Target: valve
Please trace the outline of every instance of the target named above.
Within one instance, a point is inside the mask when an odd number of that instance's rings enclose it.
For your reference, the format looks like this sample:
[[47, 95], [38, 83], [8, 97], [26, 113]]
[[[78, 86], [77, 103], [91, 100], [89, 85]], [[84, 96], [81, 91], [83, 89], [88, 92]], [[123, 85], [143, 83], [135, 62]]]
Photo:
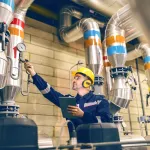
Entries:
[[128, 75], [126, 82], [130, 87], [132, 90], [136, 90], [136, 86], [133, 86], [132, 84], [134, 79], [132, 79], [134, 78], [130, 76], [130, 78]]
[[132, 66], [128, 66], [128, 70], [131, 72], [135, 85], [137, 85], [137, 82], [134, 75], [133, 71]]
[[[23, 89], [23, 85], [22, 87], [21, 94], [24, 96], [28, 96], [29, 94], [29, 84], [32, 83], [34, 83], [30, 80], [31, 78], [30, 74], [27, 70], [26, 72], [28, 76], [27, 81], [27, 91], [24, 91]], [[20, 60], [22, 63], [29, 62], [29, 60], [25, 59], [24, 60], [21, 56], [20, 59]]]

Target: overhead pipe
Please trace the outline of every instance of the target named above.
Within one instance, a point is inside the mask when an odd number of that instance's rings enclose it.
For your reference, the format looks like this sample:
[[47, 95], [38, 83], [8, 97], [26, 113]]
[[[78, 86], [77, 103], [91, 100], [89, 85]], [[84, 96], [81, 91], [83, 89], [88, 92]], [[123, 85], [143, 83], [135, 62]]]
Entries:
[[[60, 26], [59, 30], [60, 36], [63, 41], [67, 43], [73, 42], [83, 37], [83, 33], [82, 28], [84, 20], [83, 22], [83, 19], [81, 22], [80, 20], [78, 21], [74, 24], [72, 24], [72, 17], [74, 17], [78, 19], [82, 19], [83, 17], [83, 13], [76, 8], [77, 7], [71, 6], [66, 6], [62, 8], [60, 12]], [[92, 18], [94, 22], [98, 23], [99, 27], [103, 27], [104, 25], [104, 23]], [[85, 21], [85, 18], [84, 19]]]
[[0, 66], [1, 64], [0, 71], [0, 89], [1, 89], [5, 86], [6, 80], [7, 68], [7, 64], [8, 62], [4, 51], [7, 46], [9, 40], [9, 36], [8, 27], [13, 18], [14, 12], [15, 7], [14, 0], [0, 0], [0, 39], [1, 37], [0, 46]]
[[136, 48], [133, 50], [127, 53], [127, 56], [126, 61], [131, 61], [136, 59], [137, 58], [141, 57], [142, 56], [141, 49], [139, 49], [137, 45], [136, 47], [138, 48]]
[[59, 31], [61, 39], [67, 43], [76, 41], [77, 40], [84, 36], [84, 41], [86, 52], [86, 61], [89, 66], [93, 71], [95, 74], [99, 74], [101, 72], [103, 64], [102, 57], [101, 43], [100, 36], [100, 32], [98, 24], [91, 18], [84, 18], [78, 21], [74, 24], [72, 26], [71, 18], [72, 16], [76, 16], [76, 14], [80, 14], [75, 12], [77, 12], [74, 7], [70, 6], [63, 8], [60, 13], [60, 27]]
[[[17, 94], [21, 91], [22, 81], [22, 74], [21, 61], [22, 53], [25, 49], [25, 45], [23, 44], [24, 36], [25, 17], [27, 11], [30, 6], [34, 0], [22, 0], [20, 1], [19, 1], [16, 9], [15, 9], [13, 21], [11, 23], [8, 29], [9, 29], [10, 33], [10, 41], [8, 45], [7, 53], [7, 57], [11, 60], [9, 64], [9, 66], [6, 83], [5, 87], [0, 91], [1, 93], [0, 97], [1, 97], [2, 104], [1, 107], [8, 105], [14, 107], [16, 107], [16, 112], [12, 112], [14, 113], [8, 111], [8, 117], [9, 115], [14, 116], [12, 115], [17, 116], [18, 114], [18, 109], [19, 107], [15, 105], [15, 98]], [[5, 110], [4, 113], [6, 113]], [[1, 114], [3, 113], [2, 111]]]
[[[106, 41], [108, 56], [112, 65], [117, 67], [121, 67], [124, 66], [126, 59], [126, 52], [127, 54], [126, 46], [126, 42], [128, 42], [136, 38], [141, 35], [141, 32], [138, 31], [134, 25], [134, 19], [132, 15], [131, 9], [129, 5], [125, 5], [125, 6], [117, 11], [117, 13], [112, 16], [107, 25], [106, 30], [106, 34], [105, 32], [106, 37]], [[112, 45], [116, 43], [116, 47]], [[110, 57], [114, 54], [117, 54], [113, 56], [115, 57]], [[113, 58], [116, 57], [116, 59]]]
[[134, 19], [129, 5], [125, 5], [125, 6], [117, 11], [117, 13], [112, 16], [107, 25], [105, 34], [108, 57], [108, 58], [110, 62], [114, 68], [111, 69], [111, 77], [114, 78], [114, 82], [113, 87], [110, 93], [110, 97], [111, 103], [113, 107], [113, 113], [115, 113], [115, 106], [116, 108], [116, 113], [119, 109], [123, 108], [127, 108], [129, 104], [129, 103], [132, 99], [132, 92], [127, 80], [127, 76], [129, 71], [133, 72], [132, 71], [130, 67], [125, 67], [126, 57], [127, 59], [126, 41], [129, 41], [141, 35], [141, 32], [137, 31], [135, 27], [134, 26]]
[[[47, 18], [51, 19], [58, 20], [58, 15], [52, 11], [48, 9], [46, 9], [43, 7], [34, 3], [29, 7], [29, 11], [30, 10], [37, 13], [38, 14], [39, 14]], [[18, 7], [18, 6], [21, 1], [22, 0], [15, 0], [15, 6]]]
[[100, 13], [102, 13], [108, 16], [112, 16], [115, 12], [116, 14], [116, 8], [112, 8], [111, 5], [111, 4], [113, 4], [112, 2], [110, 5], [110, 1], [108, 5], [108, 0], [107, 2], [100, 0], [71, 0], [74, 2], [82, 6], [87, 7], [96, 11]]
[[128, 0], [129, 3], [132, 9], [132, 14], [133, 12], [134, 17], [136, 20], [136, 24], [139, 29], [143, 31], [144, 35], [146, 38], [149, 44], [150, 44], [150, 33], [149, 35], [150, 31], [150, 16], [149, 18], [150, 11], [149, 7], [150, 5], [150, 1], [148, 0], [140, 1], [142, 0]]
[[[89, 68], [93, 71], [96, 77], [96, 81], [95, 86], [97, 90], [97, 86], [102, 85], [103, 83], [103, 78], [98, 75], [101, 73], [103, 67], [102, 52], [101, 41], [101, 37], [99, 27], [96, 21], [95, 21], [91, 18], [84, 18], [78, 21], [74, 24], [72, 26], [71, 18], [72, 16], [76, 16], [76, 11], [73, 6], [63, 7], [60, 13], [60, 27], [59, 31], [61, 39], [67, 43], [75, 41], [79, 39], [84, 36], [84, 42], [86, 63]], [[101, 90], [100, 88], [99, 91]]]

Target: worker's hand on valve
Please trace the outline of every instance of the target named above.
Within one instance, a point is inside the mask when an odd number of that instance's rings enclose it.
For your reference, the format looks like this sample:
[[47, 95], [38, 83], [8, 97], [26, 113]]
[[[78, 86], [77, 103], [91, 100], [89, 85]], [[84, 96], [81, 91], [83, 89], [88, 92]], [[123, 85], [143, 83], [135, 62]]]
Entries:
[[32, 64], [28, 62], [25, 62], [24, 64], [24, 68], [27, 69], [25, 70], [31, 74], [31, 76], [34, 76], [36, 73]]
[[69, 113], [73, 115], [73, 116], [82, 117], [83, 117], [84, 113], [79, 107], [75, 106], [73, 106], [69, 105], [67, 109]]

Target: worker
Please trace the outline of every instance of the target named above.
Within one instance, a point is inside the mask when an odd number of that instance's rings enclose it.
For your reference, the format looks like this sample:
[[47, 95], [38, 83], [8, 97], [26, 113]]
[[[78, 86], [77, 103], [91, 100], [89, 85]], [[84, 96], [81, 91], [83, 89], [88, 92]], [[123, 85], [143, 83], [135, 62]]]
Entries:
[[[77, 106], [68, 106], [68, 112], [77, 117], [78, 118], [71, 119], [75, 127], [75, 129], [78, 125], [82, 124], [93, 123], [98, 123], [99, 121], [104, 122], [110, 122], [111, 120], [109, 109], [109, 102], [101, 95], [94, 95], [92, 91], [90, 91], [90, 86], [93, 85], [94, 81], [94, 76], [93, 72], [89, 69], [84, 67], [80, 67], [77, 71], [74, 76], [73, 82], [72, 85], [72, 89], [76, 91], [77, 95], [75, 96], [76, 100]], [[71, 95], [64, 95], [57, 91], [49, 84], [35, 72], [33, 65], [29, 62], [25, 62], [25, 67], [26, 71], [30, 73], [33, 79], [33, 85], [34, 83], [43, 95], [46, 98], [57, 106], [60, 107], [59, 102], [59, 97], [68, 97]], [[71, 135], [73, 129], [71, 124], [68, 124], [69, 132], [71, 137]]]

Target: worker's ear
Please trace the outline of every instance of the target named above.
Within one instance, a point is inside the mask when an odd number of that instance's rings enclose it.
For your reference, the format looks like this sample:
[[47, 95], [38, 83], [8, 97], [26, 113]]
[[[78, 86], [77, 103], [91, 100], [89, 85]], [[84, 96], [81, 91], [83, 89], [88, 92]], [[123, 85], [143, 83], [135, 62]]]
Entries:
[[82, 86], [85, 88], [89, 88], [92, 84], [90, 80], [85, 80], [82, 82]]

